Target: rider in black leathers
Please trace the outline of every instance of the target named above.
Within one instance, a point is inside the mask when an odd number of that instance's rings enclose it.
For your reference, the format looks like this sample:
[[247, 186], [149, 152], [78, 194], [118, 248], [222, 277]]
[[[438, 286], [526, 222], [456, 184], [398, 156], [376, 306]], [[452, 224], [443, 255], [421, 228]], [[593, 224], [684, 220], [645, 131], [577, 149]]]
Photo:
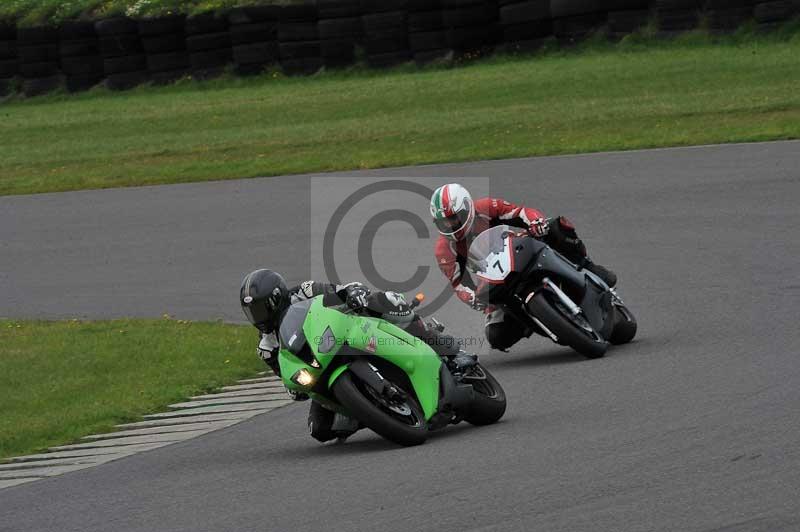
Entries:
[[[458, 341], [450, 335], [443, 334], [433, 326], [424, 323], [413, 311], [401, 294], [390, 292], [371, 292], [365, 285], [358, 283], [339, 285], [309, 280], [289, 289], [281, 275], [271, 270], [262, 269], [251, 272], [244, 278], [240, 291], [240, 304], [249, 321], [259, 330], [260, 339], [257, 351], [260, 358], [280, 377], [278, 353], [281, 347], [277, 332], [287, 309], [293, 304], [321, 295], [326, 306], [346, 305], [352, 310], [383, 318], [394, 323], [427, 343], [446, 360], [452, 371], [457, 372], [474, 365], [478, 358], [463, 351]], [[333, 412], [313, 401], [310, 407], [308, 423], [310, 433], [316, 439], [323, 442], [348, 436], [360, 428], [354, 420]], [[289, 392], [294, 400], [307, 400], [307, 395]]]

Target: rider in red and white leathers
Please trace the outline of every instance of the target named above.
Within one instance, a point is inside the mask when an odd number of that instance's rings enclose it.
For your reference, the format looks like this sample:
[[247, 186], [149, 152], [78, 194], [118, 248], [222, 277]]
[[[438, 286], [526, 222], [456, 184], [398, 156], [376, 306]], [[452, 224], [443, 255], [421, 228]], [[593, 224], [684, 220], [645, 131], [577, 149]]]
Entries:
[[487, 317], [485, 332], [489, 344], [495, 349], [506, 350], [529, 333], [524, 326], [498, 308], [487, 308], [474, 297], [476, 285], [466, 267], [469, 246], [473, 238], [485, 230], [498, 225], [507, 225], [526, 229], [533, 236], [542, 240], [581, 268], [585, 268], [599, 276], [610, 286], [615, 286], [617, 278], [614, 273], [590, 260], [584, 244], [577, 235], [574, 227], [569, 220], [561, 216], [549, 219], [539, 210], [514, 204], [499, 198], [486, 197], [473, 201], [467, 190], [458, 184], [448, 184], [434, 191], [431, 202], [431, 213], [440, 235], [435, 244], [435, 252], [437, 263], [455, 291], [458, 298], [478, 310], [485, 310]]

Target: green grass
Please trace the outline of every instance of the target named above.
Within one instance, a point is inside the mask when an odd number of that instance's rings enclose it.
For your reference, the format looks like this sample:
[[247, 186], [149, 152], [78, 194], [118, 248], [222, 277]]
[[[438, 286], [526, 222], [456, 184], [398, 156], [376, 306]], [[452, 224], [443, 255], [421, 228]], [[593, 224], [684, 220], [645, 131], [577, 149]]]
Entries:
[[442, 162], [715, 143], [800, 138], [800, 32], [796, 27], [768, 37], [745, 34], [718, 40], [696, 33], [668, 43], [632, 37], [617, 45], [594, 42], [572, 51], [552, 51], [532, 57], [494, 57], [458, 68], [400, 69], [389, 72], [361, 71], [330, 73], [309, 78], [284, 78], [276, 74], [255, 79], [226, 79], [113, 94], [102, 91], [75, 96], [52, 96], [26, 101], [12, 101], [0, 107], [0, 195], [194, 181]]
[[163, 319], [159, 320], [126, 320], [95, 322], [41, 322], [0, 320], [0, 413], [0, 458], [35, 452], [50, 446], [66, 443], [89, 434], [111, 430], [116, 423], [135, 420], [144, 414], [161, 410], [170, 403], [256, 373], [264, 367], [255, 355], [254, 343], [257, 336], [252, 328], [214, 323], [198, 323]]
[[133, 17], [153, 17], [177, 13], [194, 14], [238, 6], [288, 4], [297, 0], [66, 0], [0, 0], [0, 20], [13, 21], [22, 26], [31, 26], [45, 24], [57, 24], [69, 20], [90, 20], [119, 15], [127, 15]]

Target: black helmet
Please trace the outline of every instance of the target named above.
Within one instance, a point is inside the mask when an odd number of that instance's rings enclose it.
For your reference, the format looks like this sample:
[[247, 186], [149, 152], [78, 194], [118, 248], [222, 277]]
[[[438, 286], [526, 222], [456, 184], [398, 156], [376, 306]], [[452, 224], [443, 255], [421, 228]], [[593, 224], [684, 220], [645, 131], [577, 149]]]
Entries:
[[265, 269], [260, 269], [250, 273], [244, 278], [240, 291], [240, 303], [246, 316], [251, 323], [264, 333], [271, 333], [278, 327], [281, 314], [289, 302], [288, 289], [284, 279], [281, 275], [273, 271]]

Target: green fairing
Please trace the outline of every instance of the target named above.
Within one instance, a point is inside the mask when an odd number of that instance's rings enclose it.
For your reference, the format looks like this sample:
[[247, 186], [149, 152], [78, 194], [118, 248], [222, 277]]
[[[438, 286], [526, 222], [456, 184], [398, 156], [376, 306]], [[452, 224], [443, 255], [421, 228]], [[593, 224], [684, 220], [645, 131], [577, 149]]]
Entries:
[[[407, 374], [427, 421], [437, 412], [439, 397], [439, 373], [442, 362], [438, 355], [428, 345], [392, 324], [381, 319], [343, 313], [335, 308], [323, 306], [321, 296], [314, 299], [303, 324], [303, 330], [310, 348], [321, 367], [315, 368], [307, 364], [286, 349], [280, 348], [279, 361], [284, 384], [289, 389], [309, 393], [312, 399], [331, 409], [345, 413], [328, 391], [339, 376], [346, 370], [347, 366], [336, 368], [330, 375], [324, 392], [318, 393], [294, 383], [290, 378], [303, 367], [314, 376], [315, 383], [334, 360], [345, 341], [351, 347], [383, 359], [395, 365]], [[319, 353], [317, 345], [328, 327], [332, 330], [337, 343], [329, 353]]]

